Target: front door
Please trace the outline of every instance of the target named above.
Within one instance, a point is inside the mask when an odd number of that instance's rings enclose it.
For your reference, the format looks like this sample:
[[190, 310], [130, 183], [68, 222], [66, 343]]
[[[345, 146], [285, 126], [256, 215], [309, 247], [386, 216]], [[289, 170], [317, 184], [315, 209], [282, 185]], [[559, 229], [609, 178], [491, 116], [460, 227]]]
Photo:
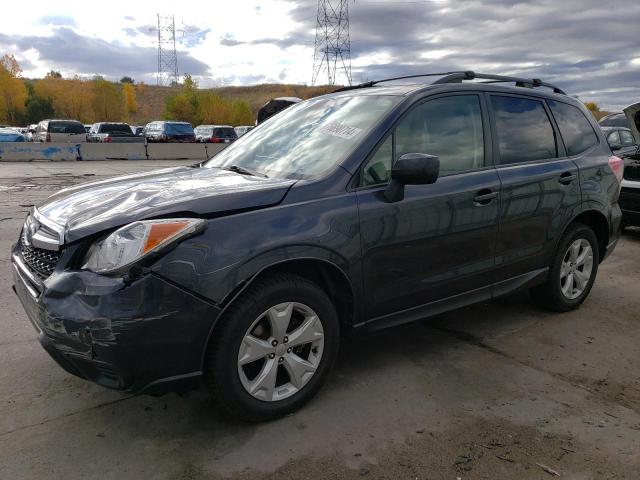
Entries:
[[[487, 119], [483, 113], [481, 96], [473, 94], [459, 94], [433, 98], [416, 106], [406, 115], [366, 162], [362, 171], [360, 188], [357, 192], [361, 229], [366, 316], [368, 320], [426, 304], [490, 285], [498, 221], [499, 179], [495, 170], [488, 161], [490, 149], [486, 127]], [[392, 161], [407, 153], [422, 153], [440, 156], [440, 177], [434, 185], [405, 185], [404, 200], [388, 203], [382, 194], [389, 180]]]

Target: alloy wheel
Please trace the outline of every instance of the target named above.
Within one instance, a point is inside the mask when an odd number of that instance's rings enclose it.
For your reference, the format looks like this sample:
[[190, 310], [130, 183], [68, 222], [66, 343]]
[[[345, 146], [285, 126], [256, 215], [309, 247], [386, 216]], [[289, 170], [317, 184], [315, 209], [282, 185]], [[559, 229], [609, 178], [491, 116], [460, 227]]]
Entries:
[[578, 298], [585, 290], [590, 280], [593, 268], [593, 251], [590, 243], [585, 238], [579, 238], [570, 245], [564, 255], [560, 271], [560, 283], [562, 294], [567, 298], [571, 300]]
[[271, 307], [260, 315], [247, 330], [240, 345], [237, 361], [239, 377], [243, 386], [248, 393], [257, 399], [270, 402], [282, 400], [293, 395], [302, 389], [314, 375], [321, 361], [324, 347], [324, 333], [321, 320], [311, 308], [299, 302], [285, 302]]

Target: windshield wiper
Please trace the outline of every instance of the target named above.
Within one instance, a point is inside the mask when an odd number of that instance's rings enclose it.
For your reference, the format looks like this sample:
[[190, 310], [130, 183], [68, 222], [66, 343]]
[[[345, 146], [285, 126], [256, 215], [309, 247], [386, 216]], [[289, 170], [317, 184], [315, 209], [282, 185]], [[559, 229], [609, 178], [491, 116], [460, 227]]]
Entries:
[[226, 170], [245, 175], [264, 177], [262, 178], [267, 178], [269, 177], [265, 174], [252, 170], [246, 168], [241, 166], [235, 165], [231, 165], [226, 167], [220, 167], [225, 170]]

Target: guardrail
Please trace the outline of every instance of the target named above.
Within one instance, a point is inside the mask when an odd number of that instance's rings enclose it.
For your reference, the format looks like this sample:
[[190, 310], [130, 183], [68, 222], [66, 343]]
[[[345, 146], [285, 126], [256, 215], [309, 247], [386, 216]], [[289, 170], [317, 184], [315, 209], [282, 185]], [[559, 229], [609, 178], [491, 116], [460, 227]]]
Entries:
[[196, 143], [174, 144], [130, 144], [80, 143], [76, 144], [58, 143], [0, 142], [0, 161], [89, 161], [112, 160], [177, 160], [181, 159], [190, 160], [206, 160], [225, 148], [227, 144], [206, 144]]

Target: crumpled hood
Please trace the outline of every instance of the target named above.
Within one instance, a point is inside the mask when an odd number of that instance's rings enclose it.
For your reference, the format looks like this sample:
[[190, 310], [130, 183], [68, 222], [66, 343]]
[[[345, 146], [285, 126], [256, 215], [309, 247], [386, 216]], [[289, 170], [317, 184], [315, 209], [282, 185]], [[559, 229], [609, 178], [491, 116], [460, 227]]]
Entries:
[[65, 242], [71, 242], [103, 230], [124, 225], [133, 221], [175, 214], [180, 216], [197, 215], [209, 215], [227, 211], [257, 208], [279, 204], [296, 180], [274, 179], [243, 175], [225, 170], [205, 168], [177, 167], [136, 174], [83, 184], [59, 191], [37, 208], [40, 213], [65, 229]]
[[636, 143], [640, 145], [640, 101], [627, 107], [623, 110], [629, 122], [629, 126], [635, 139]]

